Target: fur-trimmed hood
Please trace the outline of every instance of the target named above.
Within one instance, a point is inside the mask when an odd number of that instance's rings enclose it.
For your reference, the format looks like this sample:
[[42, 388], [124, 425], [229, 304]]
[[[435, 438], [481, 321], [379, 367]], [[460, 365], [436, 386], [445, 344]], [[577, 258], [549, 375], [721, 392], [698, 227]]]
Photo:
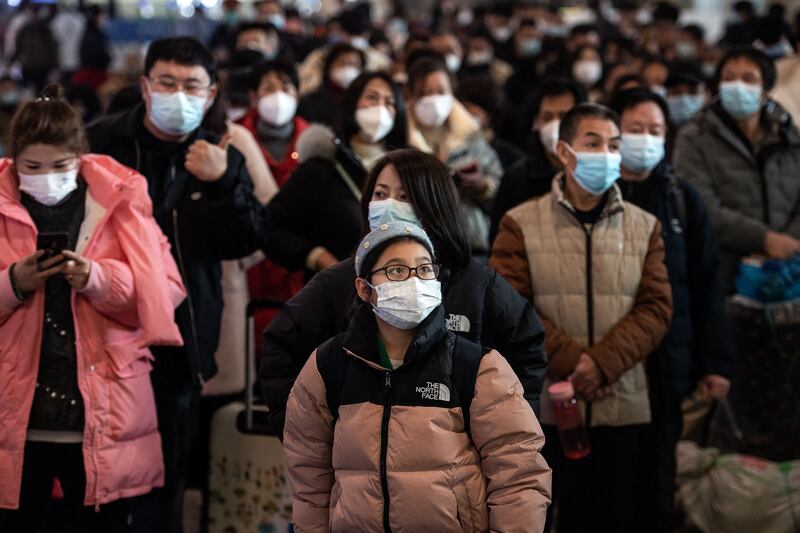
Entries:
[[337, 144], [341, 143], [331, 128], [320, 124], [312, 124], [298, 137], [297, 142], [298, 159], [301, 164], [315, 157], [319, 157], [331, 161], [335, 159], [337, 148]]

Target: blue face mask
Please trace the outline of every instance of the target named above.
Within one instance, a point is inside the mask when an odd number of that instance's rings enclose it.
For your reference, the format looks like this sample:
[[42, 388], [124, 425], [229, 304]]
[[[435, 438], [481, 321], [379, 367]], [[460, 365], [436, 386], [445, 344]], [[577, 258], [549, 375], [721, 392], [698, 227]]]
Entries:
[[599, 196], [605, 193], [619, 179], [620, 175], [621, 156], [619, 153], [603, 152], [575, 152], [577, 164], [573, 173], [576, 181], [581, 187], [592, 195]]
[[207, 97], [188, 95], [181, 91], [169, 93], [154, 92], [150, 90], [151, 106], [149, 117], [153, 124], [164, 133], [171, 135], [185, 135], [199, 128], [204, 116]]
[[740, 120], [751, 116], [759, 111], [761, 107], [762, 87], [756, 84], [750, 84], [737, 80], [738, 81], [726, 82], [721, 83], [719, 87], [720, 100], [725, 111], [735, 119]]
[[665, 138], [646, 134], [622, 134], [622, 140], [621, 151], [622, 165], [628, 170], [634, 173], [639, 174], [653, 170], [664, 158], [665, 150]]
[[672, 122], [678, 125], [682, 125], [689, 121], [705, 104], [705, 96], [702, 94], [686, 94], [680, 95], [668, 96], [667, 101]]
[[398, 201], [390, 198], [385, 200], [371, 201], [369, 204], [368, 220], [372, 231], [378, 229], [380, 225], [394, 221], [411, 223], [418, 227], [422, 227], [410, 203]]
[[527, 57], [532, 57], [537, 55], [540, 53], [542, 44], [540, 39], [536, 38], [529, 39], [525, 39], [519, 43], [519, 51], [522, 56]]

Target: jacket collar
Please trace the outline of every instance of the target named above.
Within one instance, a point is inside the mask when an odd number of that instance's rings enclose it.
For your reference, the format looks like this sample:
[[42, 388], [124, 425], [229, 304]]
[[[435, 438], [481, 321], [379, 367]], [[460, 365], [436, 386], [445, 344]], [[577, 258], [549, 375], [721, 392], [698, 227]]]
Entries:
[[[625, 205], [619, 185], [615, 183], [609, 190], [607, 194], [605, 206], [598, 219], [598, 221], [625, 211]], [[552, 189], [553, 201], [574, 214], [577, 210], [569, 201], [566, 197], [565, 190], [566, 186], [565, 182], [566, 178], [563, 171], [554, 177]]]
[[[81, 157], [80, 162], [79, 174], [87, 183], [89, 192], [94, 200], [104, 208], [108, 209], [115, 205], [118, 199], [128, 191], [123, 178], [133, 174], [132, 170], [118, 163], [113, 159], [107, 156], [88, 154]], [[12, 161], [6, 158], [0, 160], [0, 211], [6, 215], [29, 225], [33, 224], [27, 211], [21, 204], [21, 194], [19, 190], [19, 180], [16, 174], [12, 169]]]
[[[446, 133], [440, 148], [441, 155], [447, 156], [457, 148], [467, 143], [476, 135], [481, 134], [480, 126], [463, 105], [454, 96], [452, 112], [445, 123]], [[433, 153], [433, 149], [425, 139], [412, 114], [407, 114], [409, 134], [409, 145], [427, 153]]]
[[[362, 303], [357, 305], [343, 338], [341, 346], [346, 352], [376, 369], [387, 370], [380, 365], [380, 358], [378, 352], [377, 338], [378, 332], [376, 320], [371, 305]], [[404, 358], [404, 366], [411, 364], [414, 360], [426, 354], [447, 335], [443, 305], [439, 305], [418, 327]]]

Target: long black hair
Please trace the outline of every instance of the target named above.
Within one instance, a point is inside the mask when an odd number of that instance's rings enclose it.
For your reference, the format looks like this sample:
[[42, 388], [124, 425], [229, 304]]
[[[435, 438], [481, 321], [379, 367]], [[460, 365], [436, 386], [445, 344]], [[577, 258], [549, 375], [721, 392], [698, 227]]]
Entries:
[[362, 228], [365, 235], [370, 231], [368, 219], [369, 206], [378, 177], [385, 167], [391, 165], [397, 173], [422, 228], [428, 235], [433, 243], [438, 260], [444, 268], [454, 271], [464, 267], [469, 263], [471, 256], [470, 246], [464, 230], [464, 221], [456, 188], [452, 176], [446, 166], [433, 155], [414, 149], [404, 149], [389, 152], [377, 161], [366, 180], [361, 198]]
[[393, 127], [384, 139], [387, 149], [396, 149], [408, 146], [408, 129], [405, 105], [401, 90], [386, 72], [377, 71], [361, 74], [350, 86], [345, 93], [341, 108], [338, 132], [343, 142], [349, 144], [351, 137], [358, 133], [360, 129], [356, 121], [355, 115], [358, 102], [368, 83], [377, 78], [386, 82], [389, 86], [395, 102], [396, 113]]

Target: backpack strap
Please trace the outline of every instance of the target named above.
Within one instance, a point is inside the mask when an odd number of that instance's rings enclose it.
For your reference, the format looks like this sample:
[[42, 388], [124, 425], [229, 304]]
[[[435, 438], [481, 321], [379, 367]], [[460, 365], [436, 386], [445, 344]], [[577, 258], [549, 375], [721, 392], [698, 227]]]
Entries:
[[460, 336], [455, 336], [452, 364], [452, 379], [453, 385], [457, 392], [464, 420], [465, 431], [471, 438], [470, 423], [470, 409], [472, 400], [475, 394], [476, 382], [480, 364], [483, 357], [489, 351], [479, 345]]
[[676, 227], [676, 221], [673, 217], [672, 223], [673, 229], [676, 233], [683, 233], [687, 228], [688, 219], [686, 203], [683, 188], [682, 188], [678, 179], [674, 174], [670, 174], [669, 179], [669, 192], [671, 204], [674, 209], [679, 227]]

